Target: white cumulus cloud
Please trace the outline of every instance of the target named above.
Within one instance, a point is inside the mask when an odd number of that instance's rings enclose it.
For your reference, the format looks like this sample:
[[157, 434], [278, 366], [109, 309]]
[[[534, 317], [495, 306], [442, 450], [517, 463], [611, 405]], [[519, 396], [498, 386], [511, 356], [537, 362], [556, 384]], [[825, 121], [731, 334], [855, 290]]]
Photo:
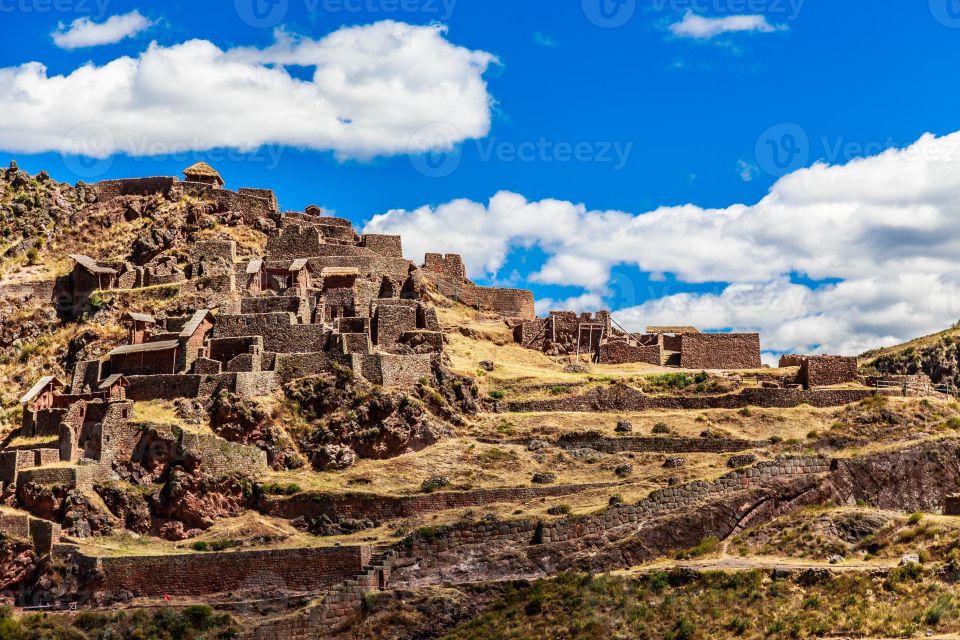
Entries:
[[726, 33], [741, 32], [755, 32], [768, 33], [783, 30], [783, 26], [770, 24], [764, 15], [735, 15], [715, 18], [700, 16], [688, 10], [683, 19], [676, 23], [670, 25], [670, 30], [675, 36], [697, 39], [707, 40]]
[[[550, 307], [601, 308], [614, 299], [620, 308], [616, 316], [625, 327], [639, 331], [649, 324], [692, 324], [707, 330], [761, 330], [766, 352], [813, 351], [853, 354], [945, 328], [960, 318], [960, 132], [941, 137], [925, 134], [915, 144], [841, 165], [817, 164], [781, 178], [761, 201], [708, 210], [691, 204], [638, 212], [592, 210], [582, 204], [556, 200], [529, 201], [517, 193], [499, 192], [485, 204], [462, 199], [413, 211], [391, 211], [371, 219], [366, 231], [403, 234], [409, 258], [420, 261], [429, 248], [462, 254], [472, 277], [490, 276], [503, 267], [511, 253], [535, 248], [546, 257], [542, 267], [527, 276], [527, 282], [580, 287], [583, 293], [568, 300], [540, 301], [538, 312]], [[631, 269], [656, 276], [646, 281], [629, 282]]]
[[87, 17], [76, 19], [68, 26], [61, 23], [52, 35], [55, 44], [59, 47], [65, 49], [72, 49], [112, 44], [133, 36], [149, 28], [154, 23], [139, 12], [135, 10], [125, 14], [112, 16], [103, 22], [97, 23]]
[[[443, 26], [415, 26], [389, 20], [363, 26], [342, 28], [318, 40], [278, 33], [271, 47], [222, 49], [207, 40], [193, 40], [172, 46], [153, 44], [137, 57], [121, 57], [100, 66], [88, 63], [65, 75], [51, 76], [40, 61], [0, 69], [0, 149], [29, 153], [61, 151], [102, 158], [119, 152], [139, 156], [218, 148], [249, 150], [269, 144], [335, 151], [341, 157], [361, 158], [424, 151], [488, 133], [492, 100], [483, 75], [495, 56], [450, 44]], [[443, 122], [447, 133], [443, 142], [422, 133]], [[313, 73], [308, 80], [288, 72], [287, 65], [307, 66]]]

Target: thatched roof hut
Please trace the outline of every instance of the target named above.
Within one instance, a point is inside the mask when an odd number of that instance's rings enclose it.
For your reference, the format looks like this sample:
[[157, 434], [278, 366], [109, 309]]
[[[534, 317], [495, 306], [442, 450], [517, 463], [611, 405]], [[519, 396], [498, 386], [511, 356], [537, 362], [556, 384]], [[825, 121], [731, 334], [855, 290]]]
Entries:
[[222, 187], [225, 183], [219, 173], [208, 164], [204, 162], [199, 162], [184, 170], [183, 173], [187, 181], [192, 182], [199, 182], [213, 185], [217, 187]]

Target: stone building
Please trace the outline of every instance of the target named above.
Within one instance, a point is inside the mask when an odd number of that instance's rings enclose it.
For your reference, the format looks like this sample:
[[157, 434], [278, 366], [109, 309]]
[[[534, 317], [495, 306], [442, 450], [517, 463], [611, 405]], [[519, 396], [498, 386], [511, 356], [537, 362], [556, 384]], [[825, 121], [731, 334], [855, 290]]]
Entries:
[[219, 173], [208, 164], [204, 162], [199, 162], [184, 170], [183, 174], [188, 182], [194, 182], [206, 184], [218, 189], [224, 186], [225, 183]]
[[540, 351], [552, 356], [586, 355], [598, 363], [609, 364], [643, 363], [652, 365], [690, 369], [754, 369], [762, 367], [759, 335], [754, 333], [703, 333], [691, 326], [650, 326], [644, 334], [631, 334], [615, 323], [608, 311], [579, 314], [567, 311], [552, 311], [548, 316], [517, 324], [514, 329], [515, 341], [525, 347]]
[[112, 289], [117, 287], [118, 279], [118, 271], [114, 268], [98, 264], [95, 260], [87, 256], [76, 254], [68, 256], [75, 262], [71, 281], [75, 294], [88, 294], [94, 291]]

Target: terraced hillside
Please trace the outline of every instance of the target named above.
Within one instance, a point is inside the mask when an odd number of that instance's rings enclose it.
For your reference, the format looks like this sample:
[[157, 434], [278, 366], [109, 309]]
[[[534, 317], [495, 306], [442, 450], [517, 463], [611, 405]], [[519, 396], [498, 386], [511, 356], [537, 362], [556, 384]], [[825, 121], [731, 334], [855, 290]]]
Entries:
[[[14, 611], [0, 619], [21, 637], [94, 637], [103, 628], [193, 628], [194, 637], [304, 638], [757, 637], [886, 636], [959, 631], [955, 590], [960, 530], [951, 496], [960, 488], [960, 404], [944, 394], [905, 397], [895, 390], [880, 394], [858, 382], [799, 389], [797, 368], [705, 371], [635, 364], [603, 365], [523, 348], [513, 331], [526, 299], [511, 290], [485, 290], [396, 257], [399, 240], [361, 236], [318, 211], [280, 213], [261, 190], [218, 192], [170, 182], [155, 193], [150, 185], [63, 185], [10, 168], [0, 181], [4, 249], [0, 259], [0, 418], [3, 429], [0, 588]], [[324, 314], [324, 307], [283, 306], [315, 295], [338, 310], [362, 306], [328, 283], [345, 279], [374, 287], [369, 316]], [[118, 284], [77, 295], [78, 252]], [[129, 353], [153, 354], [172, 341], [173, 365], [189, 370], [151, 372], [147, 354], [129, 371]], [[176, 351], [208, 324], [204, 345], [187, 355]], [[302, 245], [323, 253], [279, 259]], [[197, 256], [197, 247], [232, 247], [229, 251]], [[24, 615], [29, 605], [48, 613], [42, 620]], [[158, 339], [137, 343], [146, 329]]]

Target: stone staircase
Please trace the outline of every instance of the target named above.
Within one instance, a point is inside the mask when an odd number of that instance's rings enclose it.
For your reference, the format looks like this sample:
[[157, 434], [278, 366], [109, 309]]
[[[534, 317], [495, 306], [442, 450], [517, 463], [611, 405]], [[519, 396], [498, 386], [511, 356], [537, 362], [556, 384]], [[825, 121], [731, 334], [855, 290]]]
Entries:
[[371, 559], [356, 576], [326, 591], [311, 605], [290, 615], [265, 623], [242, 637], [246, 640], [272, 640], [279, 638], [294, 640], [311, 640], [324, 637], [353, 619], [362, 607], [365, 595], [386, 589], [392, 566], [398, 554], [390, 547], [374, 547]]
[[680, 367], [681, 363], [681, 352], [663, 350], [661, 358], [661, 362], [662, 366], [673, 367]]

